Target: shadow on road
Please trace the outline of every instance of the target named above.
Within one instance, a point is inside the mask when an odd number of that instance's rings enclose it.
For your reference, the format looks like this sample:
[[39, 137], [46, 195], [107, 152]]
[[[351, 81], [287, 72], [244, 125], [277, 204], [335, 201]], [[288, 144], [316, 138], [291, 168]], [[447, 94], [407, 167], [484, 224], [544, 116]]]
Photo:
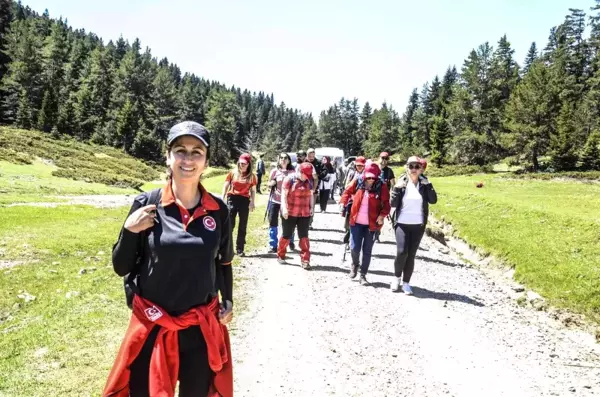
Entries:
[[[344, 233], [346, 232], [342, 229], [330, 229], [312, 228], [314, 229], [310, 229], [310, 231], [321, 232], [331, 232]], [[309, 236], [310, 238], [310, 234], [309, 232]]]
[[441, 292], [431, 291], [427, 289], [420, 287], [414, 287], [413, 285], [412, 290], [413, 288], [414, 297], [422, 299], [432, 299], [446, 301], [456, 301], [473, 305], [479, 307], [485, 306], [484, 304], [474, 299], [464, 295], [454, 293], [446, 292]]
[[310, 239], [311, 243], [314, 242], [327, 243], [339, 245], [343, 245], [343, 241], [339, 240], [327, 239]]
[[422, 260], [427, 262], [431, 262], [441, 264], [446, 266], [455, 267], [460, 267], [461, 265], [457, 263], [446, 261], [440, 259], [432, 258], [424, 256], [416, 255], [416, 259]]

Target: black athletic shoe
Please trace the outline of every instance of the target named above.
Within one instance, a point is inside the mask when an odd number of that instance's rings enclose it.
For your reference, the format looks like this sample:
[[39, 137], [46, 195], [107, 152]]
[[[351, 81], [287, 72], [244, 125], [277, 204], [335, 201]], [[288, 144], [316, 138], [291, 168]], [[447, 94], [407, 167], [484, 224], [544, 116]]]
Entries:
[[237, 250], [237, 256], [242, 257], [246, 256], [245, 255], [244, 251], [242, 250]]
[[290, 243], [289, 246], [290, 250], [295, 251], [295, 247], [296, 248], [294, 243]]
[[357, 275], [358, 270], [359, 266], [357, 265], [352, 265], [350, 270], [350, 274], [349, 275], [351, 279], [354, 279]]
[[270, 253], [277, 253], [277, 248], [275, 247], [270, 247], [268, 251]]

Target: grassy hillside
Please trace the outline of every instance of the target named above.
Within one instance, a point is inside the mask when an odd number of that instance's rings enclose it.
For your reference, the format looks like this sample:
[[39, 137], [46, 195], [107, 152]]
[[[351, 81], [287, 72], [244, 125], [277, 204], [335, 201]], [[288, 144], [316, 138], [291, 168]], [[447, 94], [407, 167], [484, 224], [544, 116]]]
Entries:
[[84, 143], [67, 137], [56, 139], [49, 134], [0, 126], [0, 159], [14, 164], [30, 165], [35, 164], [37, 160], [43, 160], [45, 164], [52, 166], [51, 176], [67, 178], [85, 182], [99, 183], [116, 187], [139, 189], [145, 182], [159, 179], [160, 172], [155, 168], [114, 148]]
[[[552, 304], [586, 314], [600, 322], [600, 184], [567, 181], [514, 180], [491, 175], [432, 178], [439, 196], [439, 202], [431, 208], [434, 215], [452, 224], [462, 238], [515, 266], [515, 277], [547, 298]], [[476, 188], [475, 184], [481, 181], [485, 184], [483, 188]]]

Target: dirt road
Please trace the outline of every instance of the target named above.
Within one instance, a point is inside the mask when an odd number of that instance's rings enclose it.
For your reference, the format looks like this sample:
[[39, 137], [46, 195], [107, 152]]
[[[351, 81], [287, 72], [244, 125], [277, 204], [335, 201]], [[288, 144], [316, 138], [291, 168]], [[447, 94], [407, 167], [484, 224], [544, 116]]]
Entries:
[[387, 227], [382, 236], [382, 243], [376, 245], [368, 279], [372, 286], [362, 286], [348, 278], [349, 255], [342, 265], [342, 219], [336, 213], [316, 214], [314, 228], [310, 233], [313, 271], [300, 269], [298, 253], [291, 254], [290, 266], [277, 264], [274, 254], [266, 254], [266, 247], [245, 259], [236, 276], [242, 280], [235, 294], [249, 300], [249, 307], [240, 314], [232, 328], [236, 395], [245, 397], [306, 396], [549, 396], [585, 396], [600, 395], [600, 350], [590, 334], [567, 329], [547, 313], [519, 307], [510, 293], [511, 286], [493, 279], [460, 260], [438, 242], [425, 238], [418, 253], [413, 283], [415, 295], [411, 297], [389, 291], [395, 247], [392, 231]]

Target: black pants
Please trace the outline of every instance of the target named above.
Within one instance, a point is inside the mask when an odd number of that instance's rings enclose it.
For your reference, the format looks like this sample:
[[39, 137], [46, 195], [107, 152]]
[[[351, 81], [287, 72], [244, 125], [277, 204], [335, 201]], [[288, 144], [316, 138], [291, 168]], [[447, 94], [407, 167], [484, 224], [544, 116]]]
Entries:
[[[202, 333], [197, 329], [187, 329], [179, 332], [180, 339], [179, 350], [180, 365], [179, 368], [179, 397], [194, 397], [207, 395], [214, 375], [209, 366], [206, 343], [203, 337], [191, 337], [193, 343], [183, 344], [182, 339], [191, 339], [189, 338], [182, 338], [182, 333]], [[160, 326], [155, 326], [149, 335], [140, 353], [131, 365], [130, 380], [130, 397], [149, 397], [149, 369], [152, 352]]]
[[310, 218], [308, 217], [298, 217], [288, 216], [288, 219], [282, 219], [282, 228], [283, 226], [282, 237], [290, 240], [295, 230], [297, 227], [299, 239], [308, 237], [308, 234]]
[[395, 276], [403, 278], [403, 282], [409, 283], [414, 269], [414, 264], [417, 251], [425, 230], [425, 225], [416, 225], [398, 224], [395, 229], [396, 237], [397, 251], [394, 264], [395, 268]]
[[271, 202], [268, 214], [269, 224], [270, 227], [278, 227], [279, 225], [279, 219], [280, 209], [281, 205], [277, 203]]
[[236, 251], [244, 251], [247, 228], [249, 213], [249, 208], [250, 198], [238, 195], [231, 195], [228, 200], [228, 204], [230, 212], [231, 226], [234, 230], [236, 223], [236, 218], [239, 213], [239, 227], [237, 231], [236, 247]]
[[261, 186], [262, 178], [263, 174], [259, 173], [257, 173], [257, 184], [256, 189], [258, 193], [261, 193], [260, 188], [261, 190]]
[[320, 207], [322, 212], [326, 212], [328, 202], [330, 194], [330, 190], [328, 189], [324, 189], [319, 191], [319, 201]]

